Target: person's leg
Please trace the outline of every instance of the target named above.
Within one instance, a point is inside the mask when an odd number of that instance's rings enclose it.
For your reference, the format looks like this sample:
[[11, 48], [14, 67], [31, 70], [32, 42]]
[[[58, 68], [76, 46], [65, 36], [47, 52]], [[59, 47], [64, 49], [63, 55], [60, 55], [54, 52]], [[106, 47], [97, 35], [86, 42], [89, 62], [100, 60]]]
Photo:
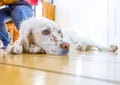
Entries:
[[7, 7], [7, 8], [0, 9], [0, 40], [4, 43], [2, 44], [6, 47], [11, 41], [11, 39], [8, 33], [8, 31], [6, 27], [5, 22], [9, 17], [10, 13], [11, 10]]
[[22, 5], [18, 6], [16, 6], [13, 10], [11, 14], [11, 17], [17, 28], [19, 31], [19, 26], [21, 22], [22, 21], [27, 19], [33, 16], [33, 11], [30, 7]]

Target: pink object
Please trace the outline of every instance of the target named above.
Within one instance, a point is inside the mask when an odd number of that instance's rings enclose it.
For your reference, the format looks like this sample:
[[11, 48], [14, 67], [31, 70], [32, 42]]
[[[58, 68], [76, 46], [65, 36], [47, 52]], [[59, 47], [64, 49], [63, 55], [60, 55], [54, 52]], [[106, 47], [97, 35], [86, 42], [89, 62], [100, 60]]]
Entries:
[[38, 5], [38, 0], [24, 0], [27, 1], [29, 4], [34, 5], [36, 5], [34, 6]]

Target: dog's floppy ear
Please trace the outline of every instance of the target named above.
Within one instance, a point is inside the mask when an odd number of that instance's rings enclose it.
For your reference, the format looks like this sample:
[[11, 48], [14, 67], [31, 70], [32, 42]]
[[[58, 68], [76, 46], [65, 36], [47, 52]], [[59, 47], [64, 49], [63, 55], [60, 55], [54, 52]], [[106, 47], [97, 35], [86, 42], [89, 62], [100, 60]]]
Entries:
[[[31, 20], [25, 20], [27, 21], [23, 21], [20, 26], [19, 35], [20, 40], [22, 44], [24, 51], [28, 52], [29, 51], [29, 47], [30, 41], [29, 40], [31, 39], [29, 39], [32, 34], [32, 28], [33, 28], [30, 23], [31, 23]], [[29, 24], [29, 25], [28, 26], [28, 24]]]
[[30, 32], [27, 32], [24, 36], [21, 41], [22, 42], [22, 46], [23, 46], [25, 52], [28, 53], [31, 41], [32, 39], [33, 41], [32, 37], [33, 39], [32, 35], [33, 37], [32, 32], [31, 30], [32, 28], [28, 31]]

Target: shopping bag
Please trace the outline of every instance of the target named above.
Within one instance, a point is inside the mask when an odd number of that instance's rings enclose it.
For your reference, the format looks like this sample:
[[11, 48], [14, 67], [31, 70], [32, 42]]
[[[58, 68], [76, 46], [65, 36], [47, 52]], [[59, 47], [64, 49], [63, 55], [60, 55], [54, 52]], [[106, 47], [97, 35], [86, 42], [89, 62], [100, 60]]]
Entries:
[[16, 2], [20, 0], [0, 0], [0, 6], [11, 4]]

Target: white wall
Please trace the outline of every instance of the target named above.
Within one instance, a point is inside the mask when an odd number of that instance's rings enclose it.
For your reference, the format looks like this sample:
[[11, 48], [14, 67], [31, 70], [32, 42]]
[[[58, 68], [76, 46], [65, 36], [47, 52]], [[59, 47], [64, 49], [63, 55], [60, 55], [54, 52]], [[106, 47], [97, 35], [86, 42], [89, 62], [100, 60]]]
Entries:
[[109, 43], [117, 42], [118, 45], [120, 45], [120, 0], [109, 0]]
[[73, 30], [77, 30], [82, 37], [86, 37], [96, 42], [96, 43], [103, 44], [107, 44], [108, 36], [107, 37], [108, 33], [107, 35], [108, 28], [107, 25], [108, 25], [107, 21], [108, 19], [107, 14], [108, 10], [107, 10], [108, 5], [106, 4], [108, 4], [107, 0], [54, 0], [54, 4], [56, 5], [56, 21], [60, 26], [75, 29]]
[[40, 19], [42, 16], [42, 3], [40, 1], [36, 7], [36, 9], [35, 18], [36, 18]]

